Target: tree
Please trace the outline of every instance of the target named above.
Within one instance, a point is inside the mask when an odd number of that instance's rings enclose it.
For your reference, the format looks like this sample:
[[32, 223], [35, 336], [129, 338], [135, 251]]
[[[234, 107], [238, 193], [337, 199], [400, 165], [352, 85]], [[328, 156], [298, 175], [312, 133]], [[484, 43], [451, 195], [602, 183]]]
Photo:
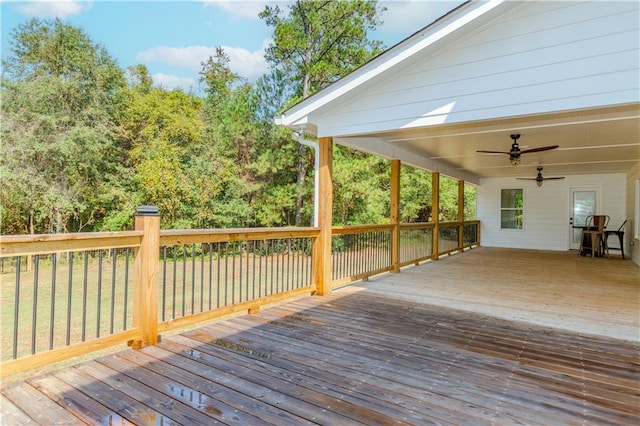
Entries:
[[[104, 210], [95, 203], [120, 170], [120, 153], [112, 142], [116, 130], [111, 116], [118, 108], [116, 94], [125, 82], [122, 72], [103, 47], [93, 43], [83, 31], [58, 21], [42, 21], [35, 19], [16, 28], [12, 33], [9, 55], [3, 63], [2, 90], [2, 159], [0, 164], [3, 176], [2, 195], [2, 224], [15, 231], [40, 232], [78, 231], [94, 223]], [[10, 217], [21, 223], [7, 223]]]
[[200, 163], [197, 169], [204, 173], [211, 171], [209, 178], [215, 185], [216, 191], [201, 205], [202, 217], [206, 226], [223, 227], [235, 227], [250, 226], [255, 223], [255, 216], [252, 205], [252, 199], [261, 186], [256, 180], [252, 166], [257, 154], [258, 141], [260, 137], [260, 124], [256, 118], [256, 101], [251, 85], [231, 71], [229, 56], [218, 46], [215, 54], [202, 64], [201, 80], [206, 86], [204, 90], [206, 94], [203, 110], [205, 123], [204, 137], [198, 149], [198, 158], [208, 158], [207, 163]]
[[[192, 207], [193, 194], [198, 181], [192, 176], [193, 159], [202, 138], [204, 127], [202, 119], [202, 100], [194, 95], [177, 90], [168, 91], [162, 88], [153, 87], [146, 66], [128, 68], [129, 86], [121, 95], [125, 101], [120, 114], [118, 144], [129, 153], [127, 164], [132, 171], [129, 179], [123, 180], [122, 185], [129, 190], [121, 194], [121, 203], [132, 209], [137, 203], [158, 205], [163, 219], [163, 228], [190, 228], [196, 225]], [[131, 217], [131, 212], [127, 215], [122, 211], [114, 211], [108, 222], [116, 225], [127, 217]]]
[[[367, 39], [367, 32], [374, 29], [381, 24], [379, 15], [384, 9], [378, 7], [376, 1], [357, 0], [351, 1], [334, 0], [316, 1], [297, 0], [289, 8], [289, 14], [285, 16], [279, 6], [266, 6], [260, 16], [270, 26], [274, 28], [273, 37], [274, 41], [267, 49], [266, 58], [273, 68], [281, 71], [293, 94], [292, 102], [304, 99], [355, 69], [380, 52], [382, 43]], [[300, 225], [303, 211], [304, 188], [309, 160], [306, 147], [300, 144], [297, 162], [297, 186], [295, 226]]]

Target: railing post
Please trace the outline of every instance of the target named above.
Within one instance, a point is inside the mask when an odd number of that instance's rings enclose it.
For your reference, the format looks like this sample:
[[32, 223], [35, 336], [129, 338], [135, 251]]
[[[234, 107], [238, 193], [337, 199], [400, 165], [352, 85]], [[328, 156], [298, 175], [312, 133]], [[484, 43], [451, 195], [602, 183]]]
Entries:
[[332, 138], [319, 138], [319, 188], [318, 219], [320, 231], [319, 237], [314, 245], [313, 256], [313, 279], [316, 286], [317, 295], [329, 295], [331, 292], [332, 270], [332, 255], [331, 251], [332, 243], [332, 206], [333, 200], [332, 185], [333, 167], [332, 163], [333, 153], [333, 142]]
[[458, 212], [457, 219], [459, 223], [458, 242], [458, 249], [463, 251], [464, 243], [464, 205], [465, 207], [464, 200], [464, 180], [458, 180]]
[[141, 243], [135, 254], [135, 281], [134, 322], [140, 333], [140, 340], [130, 342], [130, 346], [136, 349], [158, 343], [158, 296], [157, 281], [159, 270], [160, 226], [160, 216], [157, 206], [138, 206], [135, 217], [135, 230], [143, 232]]
[[400, 271], [400, 228], [399, 224], [400, 208], [400, 177], [401, 165], [400, 160], [391, 160], [390, 193], [390, 221], [393, 226], [391, 246], [391, 271], [396, 273]]
[[434, 223], [432, 243], [433, 245], [433, 259], [436, 260], [439, 258], [439, 183], [440, 181], [438, 172], [432, 172], [432, 222]]

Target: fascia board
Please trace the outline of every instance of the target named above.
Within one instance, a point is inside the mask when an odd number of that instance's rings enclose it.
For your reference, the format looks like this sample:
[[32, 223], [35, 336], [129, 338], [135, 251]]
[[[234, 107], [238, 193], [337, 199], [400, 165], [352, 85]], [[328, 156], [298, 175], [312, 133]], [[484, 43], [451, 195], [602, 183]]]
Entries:
[[308, 122], [308, 116], [322, 107], [370, 80], [396, 66], [416, 54], [456, 31], [504, 3], [507, 0], [491, 0], [484, 2], [471, 2], [465, 5], [459, 13], [463, 13], [462, 17], [455, 14], [441, 21], [437, 21], [432, 25], [417, 33], [385, 52], [368, 63], [319, 92], [286, 111], [279, 117], [275, 118], [276, 124], [291, 127]]

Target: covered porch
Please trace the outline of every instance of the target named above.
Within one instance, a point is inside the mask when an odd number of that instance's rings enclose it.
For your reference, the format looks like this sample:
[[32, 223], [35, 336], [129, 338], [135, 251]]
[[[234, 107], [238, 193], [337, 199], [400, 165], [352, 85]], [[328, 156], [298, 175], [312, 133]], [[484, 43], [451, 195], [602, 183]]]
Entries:
[[[628, 260], [583, 258], [572, 253], [481, 248], [406, 268], [399, 274], [385, 274], [335, 290], [325, 297], [302, 297], [166, 337], [156, 345], [122, 352], [5, 387], [2, 391], [2, 417], [5, 424], [51, 423], [158, 424], [452, 424], [634, 424], [640, 420], [638, 314], [640, 295], [638, 268]], [[522, 272], [517, 280], [506, 268], [517, 268]]]

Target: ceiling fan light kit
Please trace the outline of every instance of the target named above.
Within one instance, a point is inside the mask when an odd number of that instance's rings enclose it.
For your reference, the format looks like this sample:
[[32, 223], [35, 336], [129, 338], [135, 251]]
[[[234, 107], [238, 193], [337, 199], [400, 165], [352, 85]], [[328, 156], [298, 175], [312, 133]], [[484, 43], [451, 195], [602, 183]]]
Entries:
[[566, 178], [564, 177], [543, 177], [542, 174], [543, 167], [537, 167], [537, 172], [538, 170], [537, 176], [534, 178], [517, 178], [515, 179], [524, 180], [535, 180], [538, 187], [542, 186], [544, 180], [558, 180]]
[[504, 154], [509, 155], [510, 161], [513, 166], [518, 166], [521, 162], [521, 155], [526, 153], [546, 151], [555, 149], [559, 147], [559, 145], [554, 145], [535, 148], [521, 150], [518, 144], [518, 140], [521, 135], [517, 133], [516, 133], [509, 135], [513, 141], [509, 152], [501, 151], [477, 150], [476, 152], [480, 153], [499, 154]]

